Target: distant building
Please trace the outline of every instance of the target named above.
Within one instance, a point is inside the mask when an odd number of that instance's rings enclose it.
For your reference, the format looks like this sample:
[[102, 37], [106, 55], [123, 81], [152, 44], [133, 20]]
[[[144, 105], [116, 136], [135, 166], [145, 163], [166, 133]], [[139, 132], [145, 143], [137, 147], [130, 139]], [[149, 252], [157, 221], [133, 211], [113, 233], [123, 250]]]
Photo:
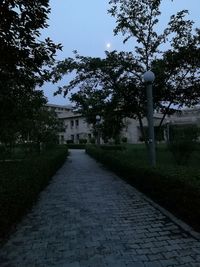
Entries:
[[[63, 121], [64, 131], [59, 133], [59, 142], [62, 144], [73, 142], [71, 143], [79, 143], [81, 139], [87, 140], [88, 143], [94, 138], [92, 130], [92, 126], [87, 123], [84, 117], [80, 114], [73, 112], [73, 109], [71, 105], [66, 106], [62, 105], [47, 104], [48, 108], [55, 111], [57, 114], [59, 119]], [[200, 107], [196, 107], [189, 109], [185, 109], [180, 112], [178, 112], [171, 116], [166, 116], [165, 121], [164, 119], [163, 125], [165, 126], [163, 131], [161, 140], [166, 140], [169, 133], [168, 134], [169, 129], [168, 125], [192, 125], [190, 124], [200, 125]], [[126, 137], [128, 143], [140, 143], [143, 141], [138, 120], [133, 119], [129, 118], [125, 118], [124, 121], [125, 126], [121, 133], [121, 137]], [[158, 126], [162, 118], [162, 114], [156, 113], [154, 115], [154, 124], [155, 128]], [[143, 121], [144, 128], [147, 128], [147, 119], [145, 117]]]
[[54, 110], [57, 114], [59, 119], [63, 122], [64, 130], [64, 131], [59, 133], [59, 141], [61, 144], [70, 143], [79, 143], [82, 138], [82, 140], [84, 139], [88, 141], [86, 142], [90, 142], [93, 137], [92, 130], [92, 126], [90, 125], [86, 122], [84, 117], [80, 114], [73, 112], [72, 106], [68, 105], [68, 106], [55, 105], [51, 104], [47, 104], [47, 107], [52, 110]]
[[173, 115], [169, 117], [167, 117], [168, 122], [173, 125], [200, 125], [200, 106], [196, 106], [196, 107], [184, 109], [180, 112], [178, 112]]
[[52, 110], [56, 112], [58, 116], [61, 114], [66, 113], [72, 110], [72, 106], [70, 105], [63, 105], [49, 104], [50, 103], [46, 104], [46, 107], [50, 110]]

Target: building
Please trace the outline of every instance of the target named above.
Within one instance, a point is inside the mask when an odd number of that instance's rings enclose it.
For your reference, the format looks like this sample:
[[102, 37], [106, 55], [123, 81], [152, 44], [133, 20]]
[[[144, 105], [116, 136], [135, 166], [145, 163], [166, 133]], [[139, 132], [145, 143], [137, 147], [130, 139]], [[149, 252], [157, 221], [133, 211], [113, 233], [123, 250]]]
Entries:
[[86, 121], [84, 117], [80, 114], [73, 112], [72, 106], [71, 105], [63, 106], [59, 105], [47, 104], [47, 106], [50, 110], [54, 110], [57, 114], [59, 119], [62, 121], [63, 125], [64, 131], [59, 133], [59, 142], [60, 144], [71, 143], [78, 143], [82, 141], [92, 142], [91, 141], [94, 137], [92, 133], [92, 125], [89, 125]]
[[184, 109], [180, 112], [178, 112], [173, 115], [169, 117], [167, 117], [167, 122], [173, 125], [200, 125], [200, 106], [196, 106], [196, 107]]
[[59, 118], [59, 115], [64, 114], [72, 110], [72, 106], [70, 105], [60, 105], [52, 104], [48, 103], [47, 105], [46, 103], [46, 106], [48, 109], [56, 112]]
[[[89, 144], [94, 138], [92, 130], [92, 126], [87, 123], [84, 117], [80, 114], [73, 112], [73, 109], [71, 105], [64, 106], [60, 105], [47, 104], [48, 108], [55, 111], [57, 114], [59, 119], [63, 121], [64, 131], [59, 133], [59, 141], [61, 144], [70, 143], [79, 143], [82, 141], [87, 141]], [[200, 107], [197, 107], [189, 109], [184, 109], [180, 112], [178, 112], [171, 116], [167, 116], [162, 124], [165, 126], [162, 135], [163, 136], [161, 139], [166, 140], [168, 139], [169, 131], [169, 125], [200, 125]], [[121, 137], [126, 137], [128, 143], [142, 143], [142, 137], [138, 120], [133, 119], [129, 118], [125, 118], [124, 122], [125, 126], [121, 133]], [[154, 115], [154, 126], [157, 127], [162, 119], [162, 114], [156, 113]], [[143, 122], [144, 128], [147, 128], [147, 121], [144, 117]]]

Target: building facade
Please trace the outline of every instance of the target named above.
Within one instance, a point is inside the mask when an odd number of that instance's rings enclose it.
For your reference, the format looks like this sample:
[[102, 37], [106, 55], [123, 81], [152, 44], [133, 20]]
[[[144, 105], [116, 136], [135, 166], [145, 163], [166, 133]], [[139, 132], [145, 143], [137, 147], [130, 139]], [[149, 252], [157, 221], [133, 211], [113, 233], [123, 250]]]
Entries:
[[58, 118], [62, 121], [63, 127], [63, 132], [59, 132], [59, 142], [60, 144], [73, 143], [79, 143], [84, 140], [88, 142], [89, 143], [94, 137], [92, 133], [92, 125], [89, 125], [86, 121], [84, 117], [80, 114], [73, 112], [72, 106], [68, 105], [68, 106], [55, 105], [51, 104], [47, 104], [48, 109], [53, 110], [57, 113]]
[[[63, 122], [63, 132], [59, 132], [59, 140], [60, 144], [73, 143], [79, 143], [84, 140], [90, 143], [94, 138], [92, 126], [87, 123], [84, 117], [80, 114], [74, 113], [71, 105], [65, 106], [59, 105], [47, 104], [48, 109], [54, 110], [57, 114], [59, 119]], [[167, 140], [169, 133], [169, 125], [200, 125], [200, 107], [196, 107], [189, 109], [184, 109], [180, 112], [178, 112], [171, 116], [167, 116], [164, 120], [163, 124], [164, 126], [163, 139]], [[142, 143], [142, 135], [140, 130], [140, 126], [138, 120], [133, 119], [129, 118], [125, 118], [124, 122], [125, 126], [121, 133], [121, 137], [125, 137], [128, 143]], [[162, 119], [162, 115], [158, 113], [154, 113], [154, 126], [157, 127]], [[147, 128], [147, 121], [144, 117], [143, 122], [144, 127]]]

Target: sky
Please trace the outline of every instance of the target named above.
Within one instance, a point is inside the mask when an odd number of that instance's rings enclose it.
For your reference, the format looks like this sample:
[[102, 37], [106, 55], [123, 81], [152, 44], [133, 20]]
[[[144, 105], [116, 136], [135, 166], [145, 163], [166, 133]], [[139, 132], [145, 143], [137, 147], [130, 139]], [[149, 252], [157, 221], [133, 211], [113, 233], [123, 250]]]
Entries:
[[[60, 60], [73, 56], [73, 51], [77, 50], [80, 55], [96, 57], [104, 57], [104, 51], [107, 50], [128, 51], [132, 51], [134, 46], [133, 40], [131, 40], [125, 44], [123, 44], [123, 35], [114, 36], [113, 31], [116, 25], [115, 23], [115, 19], [110, 16], [107, 12], [109, 8], [108, 0], [50, 0], [51, 14], [49, 15], [48, 28], [42, 31], [42, 38], [50, 37], [55, 43], [61, 43], [63, 46], [63, 50], [57, 53], [57, 59]], [[195, 22], [195, 27], [200, 27], [199, 4], [199, 0], [174, 0], [173, 2], [170, 0], [162, 0], [161, 10], [162, 14], [160, 18], [159, 27], [165, 28], [170, 17], [170, 15], [174, 14], [178, 11], [185, 9], [189, 10], [189, 18]], [[69, 100], [60, 95], [55, 97], [53, 95], [59, 85], [63, 85], [70, 79], [66, 77], [57, 85], [53, 85], [50, 83], [46, 83], [43, 87], [44, 93], [50, 103], [63, 105], [70, 104]]]

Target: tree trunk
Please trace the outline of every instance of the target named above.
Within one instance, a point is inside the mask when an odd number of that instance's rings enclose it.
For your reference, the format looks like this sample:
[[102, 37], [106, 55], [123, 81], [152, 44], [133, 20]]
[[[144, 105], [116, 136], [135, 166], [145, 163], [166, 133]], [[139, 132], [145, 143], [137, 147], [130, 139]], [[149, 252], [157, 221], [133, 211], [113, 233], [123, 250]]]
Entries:
[[140, 115], [139, 113], [138, 115], [139, 122], [140, 128], [140, 132], [141, 130], [142, 137], [144, 140], [146, 146], [148, 149], [148, 143], [144, 128], [141, 116]]

